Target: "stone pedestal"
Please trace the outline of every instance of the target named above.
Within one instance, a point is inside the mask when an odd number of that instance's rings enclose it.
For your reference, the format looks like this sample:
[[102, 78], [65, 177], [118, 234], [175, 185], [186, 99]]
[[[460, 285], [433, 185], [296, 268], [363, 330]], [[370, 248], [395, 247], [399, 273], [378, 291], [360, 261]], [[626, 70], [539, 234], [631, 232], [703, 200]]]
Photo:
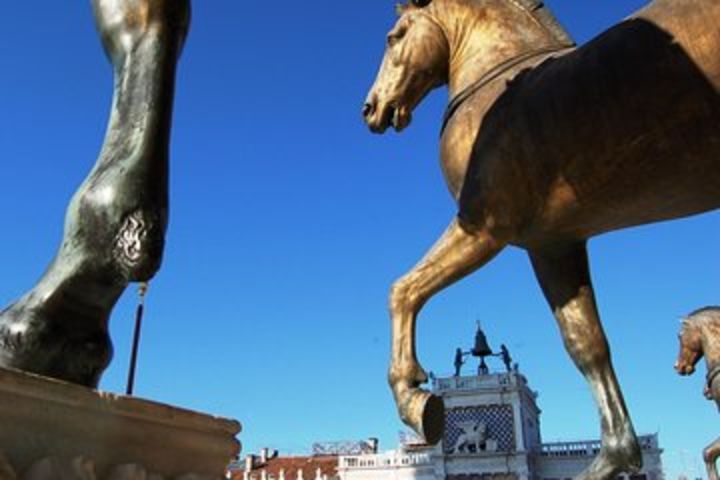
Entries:
[[104, 393], [22, 372], [0, 369], [0, 480], [161, 480], [223, 479], [226, 466], [239, 454], [240, 444], [234, 437], [240, 430], [240, 424], [236, 421], [213, 417], [144, 400]]

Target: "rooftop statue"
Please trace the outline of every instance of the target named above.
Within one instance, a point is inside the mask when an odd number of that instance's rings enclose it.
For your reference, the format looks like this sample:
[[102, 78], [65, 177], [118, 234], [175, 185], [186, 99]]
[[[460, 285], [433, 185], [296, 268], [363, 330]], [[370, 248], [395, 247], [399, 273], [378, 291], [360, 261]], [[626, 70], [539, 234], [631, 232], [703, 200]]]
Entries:
[[160, 267], [168, 215], [168, 152], [176, 66], [189, 26], [190, 0], [92, 0], [95, 20], [105, 50], [114, 68], [115, 90], [106, 138], [95, 166], [74, 195], [67, 210], [63, 239], [57, 255], [35, 287], [0, 313], [0, 366], [20, 369], [88, 386], [96, 386], [112, 355], [112, 345], [108, 333], [108, 318], [117, 300], [130, 282], [144, 282], [153, 277]]
[[720, 87], [720, 0], [658, 0], [578, 49], [540, 0], [415, 0], [399, 8], [399, 19], [388, 35], [385, 58], [362, 111], [371, 130], [382, 134], [391, 124], [398, 132], [409, 125], [412, 111], [430, 90], [447, 83], [451, 99], [443, 122], [440, 148], [443, 172], [459, 211], [437, 243], [410, 272], [395, 283], [389, 296], [393, 339], [389, 380], [401, 418], [433, 444], [441, 439], [443, 427], [443, 401], [419, 388], [428, 378], [417, 359], [414, 332], [418, 311], [436, 293], [483, 266], [510, 244], [527, 250], [539, 282], [560, 327], [567, 350], [590, 386], [601, 415], [602, 449], [581, 479], [612, 479], [618, 472], [638, 470], [642, 462], [639, 445], [612, 365], [609, 348], [596, 307], [586, 248], [587, 239], [608, 231], [700, 213], [720, 207], [720, 99], [717, 92]]

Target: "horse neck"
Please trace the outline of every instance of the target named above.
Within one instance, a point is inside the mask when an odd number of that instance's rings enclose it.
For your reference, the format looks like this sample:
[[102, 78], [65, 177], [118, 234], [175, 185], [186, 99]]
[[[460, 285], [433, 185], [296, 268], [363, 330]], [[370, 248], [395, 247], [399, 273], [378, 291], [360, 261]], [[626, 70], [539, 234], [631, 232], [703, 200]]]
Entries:
[[572, 46], [572, 41], [547, 10], [541, 10], [535, 13], [529, 11], [521, 5], [528, 0], [498, 0], [481, 3], [473, 1], [459, 0], [451, 3], [442, 10], [443, 18], [439, 21], [444, 25], [450, 49], [448, 85], [451, 98], [459, 93], [500, 64], [529, 53], [552, 47]]
[[701, 329], [701, 340], [703, 352], [708, 370], [720, 365], [720, 323], [716, 322], [702, 322]]

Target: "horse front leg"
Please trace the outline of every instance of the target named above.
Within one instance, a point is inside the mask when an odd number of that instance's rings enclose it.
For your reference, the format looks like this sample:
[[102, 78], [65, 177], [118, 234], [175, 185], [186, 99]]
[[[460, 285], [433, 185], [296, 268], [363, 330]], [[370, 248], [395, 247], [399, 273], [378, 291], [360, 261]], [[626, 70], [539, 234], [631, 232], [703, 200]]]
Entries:
[[557, 320], [563, 336], [565, 346], [576, 365], [589, 383], [601, 416], [602, 446], [600, 453], [588, 469], [576, 478], [583, 480], [613, 479], [619, 472], [634, 472], [642, 467], [641, 451], [618, 383], [612, 366], [609, 348], [597, 311], [589, 270], [585, 241], [550, 250], [530, 252], [531, 260], [540, 284]]
[[720, 438], [719, 438], [705, 448], [703, 452], [703, 456], [707, 471], [708, 475], [708, 480], [719, 480], [716, 464], [717, 459], [720, 454]]
[[67, 209], [63, 239], [58, 253], [41, 279], [29, 292], [0, 313], [0, 366], [24, 370], [95, 388], [112, 355], [112, 345], [108, 331], [108, 320], [113, 307], [129, 282], [150, 280], [159, 268], [163, 252], [168, 206], [168, 149], [176, 68], [182, 44], [189, 28], [190, 0], [92, 0], [96, 23], [103, 45], [115, 70], [114, 97], [105, 141], [95, 166], [73, 197]]
[[436, 444], [442, 436], [444, 420], [444, 407], [441, 399], [418, 387], [427, 381], [427, 375], [418, 362], [416, 354], [415, 334], [417, 313], [432, 295], [474, 271], [495, 256], [503, 247], [488, 232], [471, 233], [462, 228], [457, 219], [452, 222], [443, 235], [421, 261], [407, 274], [395, 283], [390, 293], [390, 311], [392, 322], [392, 355], [389, 373], [389, 382], [402, 420], [425, 438], [429, 444]]

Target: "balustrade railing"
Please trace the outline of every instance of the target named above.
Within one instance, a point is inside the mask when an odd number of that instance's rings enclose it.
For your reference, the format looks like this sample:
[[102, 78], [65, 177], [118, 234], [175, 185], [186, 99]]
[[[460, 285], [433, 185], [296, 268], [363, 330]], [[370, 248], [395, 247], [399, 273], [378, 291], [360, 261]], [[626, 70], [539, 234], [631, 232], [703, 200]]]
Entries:
[[514, 385], [518, 384], [518, 374], [512, 373], [502, 373], [498, 374], [494, 374], [478, 376], [463, 376], [457, 377], [435, 378], [433, 382], [433, 389], [437, 392], [456, 390], [469, 390], [497, 388]]
[[415, 466], [432, 465], [433, 463], [428, 453], [400, 453], [395, 452], [391, 453], [368, 455], [341, 456], [339, 460], [339, 467], [342, 469], [383, 469], [395, 467], [404, 467]]
[[[600, 451], [601, 443], [599, 440], [591, 441], [561, 442], [546, 443], [541, 445], [539, 451], [540, 455], [544, 456], [561, 457], [586, 456], [594, 456]], [[657, 435], [647, 435], [639, 437], [640, 446], [643, 451], [650, 451], [659, 449]]]

